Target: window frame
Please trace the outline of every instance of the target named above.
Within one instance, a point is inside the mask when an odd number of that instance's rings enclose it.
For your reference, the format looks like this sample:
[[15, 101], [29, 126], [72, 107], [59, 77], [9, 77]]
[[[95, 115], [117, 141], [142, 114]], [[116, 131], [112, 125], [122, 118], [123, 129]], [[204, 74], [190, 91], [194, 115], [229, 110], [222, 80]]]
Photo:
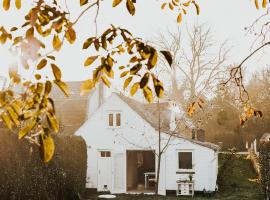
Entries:
[[[107, 111], [106, 114], [106, 123], [108, 128], [113, 129], [122, 128], [123, 120], [123, 112], [118, 110], [109, 110], [111, 111]], [[109, 119], [110, 121], [110, 117], [111, 113], [113, 116], [113, 126], [110, 126], [109, 121], [110, 123]], [[117, 126], [117, 114], [120, 114], [120, 126]]]
[[[184, 150], [180, 149], [182, 150], [177, 150], [176, 153], [176, 166], [177, 172], [194, 172], [195, 169], [193, 168], [195, 167], [194, 162], [195, 159], [193, 158], [195, 157], [194, 154], [194, 150], [190, 149], [182, 149]], [[192, 168], [190, 169], [179, 168], [179, 153], [191, 153], [192, 159], [191, 158], [192, 162]]]

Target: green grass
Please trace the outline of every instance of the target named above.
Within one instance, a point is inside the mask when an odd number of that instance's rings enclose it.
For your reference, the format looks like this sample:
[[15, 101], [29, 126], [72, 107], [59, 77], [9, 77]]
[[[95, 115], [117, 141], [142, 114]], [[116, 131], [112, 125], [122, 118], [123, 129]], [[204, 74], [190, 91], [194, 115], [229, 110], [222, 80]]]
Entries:
[[[238, 156], [234, 161], [230, 162], [228, 167], [224, 172], [224, 176], [223, 180], [220, 185], [218, 192], [210, 197], [206, 197], [202, 195], [195, 195], [193, 199], [196, 200], [204, 200], [208, 199], [215, 200], [259, 200], [263, 199], [260, 189], [260, 185], [258, 183], [250, 181], [249, 179], [256, 179], [256, 174], [253, 169], [250, 160], [248, 160], [243, 156]], [[147, 195], [117, 195], [117, 200], [153, 200], [157, 198], [155, 196]], [[158, 200], [174, 200], [178, 199], [185, 200], [189, 200], [193, 198], [189, 197], [185, 197], [179, 196], [178, 198], [175, 196], [170, 196], [168, 197], [159, 197]], [[227, 155], [221, 155], [219, 159], [220, 166], [222, 165]], [[93, 200], [97, 199], [98, 194], [94, 194], [88, 197]]]

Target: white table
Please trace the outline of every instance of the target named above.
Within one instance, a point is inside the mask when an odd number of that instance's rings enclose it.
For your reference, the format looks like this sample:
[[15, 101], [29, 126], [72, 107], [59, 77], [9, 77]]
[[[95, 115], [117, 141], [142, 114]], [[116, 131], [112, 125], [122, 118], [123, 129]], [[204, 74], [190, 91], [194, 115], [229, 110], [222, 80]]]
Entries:
[[149, 184], [148, 180], [149, 182], [149, 176], [154, 176], [155, 179], [155, 172], [146, 172], [144, 173], [145, 177], [145, 189], [147, 189]]

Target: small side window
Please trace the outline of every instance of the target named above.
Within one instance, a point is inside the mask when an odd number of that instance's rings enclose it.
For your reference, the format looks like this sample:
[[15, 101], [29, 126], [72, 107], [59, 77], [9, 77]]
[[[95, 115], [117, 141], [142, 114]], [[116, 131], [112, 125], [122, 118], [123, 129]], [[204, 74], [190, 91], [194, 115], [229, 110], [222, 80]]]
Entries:
[[100, 154], [101, 157], [111, 157], [111, 152], [109, 151], [101, 151]]
[[118, 113], [116, 115], [116, 126], [121, 126], [121, 115], [122, 114]]

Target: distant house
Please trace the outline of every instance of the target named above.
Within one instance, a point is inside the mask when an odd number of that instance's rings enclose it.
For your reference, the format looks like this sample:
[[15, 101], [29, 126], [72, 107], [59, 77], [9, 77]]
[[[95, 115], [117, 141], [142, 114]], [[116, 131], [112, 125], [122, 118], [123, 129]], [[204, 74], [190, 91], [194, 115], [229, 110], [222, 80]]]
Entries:
[[[153, 187], [156, 182], [158, 158], [157, 156], [159, 140], [159, 132], [161, 139], [161, 148], [166, 147], [161, 159], [161, 166], [158, 193], [164, 195], [169, 192], [179, 189], [184, 194], [190, 194], [191, 187], [194, 187], [195, 191], [214, 191], [216, 187], [218, 168], [218, 146], [208, 142], [196, 140], [182, 134], [178, 125], [180, 120], [182, 127], [193, 128], [191, 123], [173, 102], [164, 102], [157, 104], [147, 104], [137, 101], [118, 93], [113, 93], [106, 99], [102, 98], [102, 92], [96, 91], [89, 99], [88, 108], [87, 121], [77, 130], [75, 134], [83, 137], [88, 145], [87, 188], [95, 188], [99, 191], [109, 191], [113, 193], [146, 192], [153, 192]], [[188, 185], [178, 185], [181, 183], [193, 183]]]
[[269, 142], [270, 140], [270, 133], [264, 133], [260, 139], [260, 142]]

